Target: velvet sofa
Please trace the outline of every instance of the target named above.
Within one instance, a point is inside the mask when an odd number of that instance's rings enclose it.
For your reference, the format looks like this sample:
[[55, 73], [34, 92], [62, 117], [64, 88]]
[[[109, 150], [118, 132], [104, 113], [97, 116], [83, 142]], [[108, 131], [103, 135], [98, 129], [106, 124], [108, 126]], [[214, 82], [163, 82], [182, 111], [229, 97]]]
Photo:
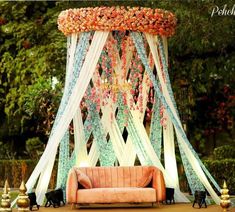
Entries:
[[77, 205], [88, 204], [96, 204], [103, 203], [101, 204], [120, 203], [158, 203], [161, 201], [165, 200], [166, 191], [165, 190], [165, 184], [162, 172], [157, 168], [153, 166], [135, 166], [131, 167], [73, 167], [69, 172], [67, 182], [66, 193], [66, 197], [67, 203], [72, 204], [72, 208]]

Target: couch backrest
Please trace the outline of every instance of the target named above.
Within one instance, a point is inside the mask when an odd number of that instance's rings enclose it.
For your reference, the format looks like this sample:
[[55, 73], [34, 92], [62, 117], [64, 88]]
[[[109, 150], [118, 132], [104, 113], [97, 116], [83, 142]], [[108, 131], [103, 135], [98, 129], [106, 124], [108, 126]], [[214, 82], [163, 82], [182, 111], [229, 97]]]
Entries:
[[93, 188], [99, 188], [118, 187], [137, 187], [140, 182], [143, 178], [141, 177], [148, 174], [150, 169], [157, 169], [156, 167], [152, 166], [134, 166], [132, 167], [81, 167], [77, 167], [74, 169], [78, 169], [87, 175], [90, 179], [92, 183]]

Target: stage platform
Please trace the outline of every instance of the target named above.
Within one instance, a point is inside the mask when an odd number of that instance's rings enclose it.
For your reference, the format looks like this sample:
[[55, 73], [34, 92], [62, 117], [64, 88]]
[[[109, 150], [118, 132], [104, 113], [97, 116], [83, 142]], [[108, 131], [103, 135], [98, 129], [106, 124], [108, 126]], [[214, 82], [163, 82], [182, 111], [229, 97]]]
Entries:
[[[198, 211], [203, 212], [203, 211], [208, 212], [222, 212], [222, 210], [220, 206], [216, 205], [210, 205], [206, 208], [202, 208], [200, 209], [197, 207], [193, 208], [191, 203], [189, 204], [181, 204], [177, 203], [179, 204], [163, 205], [162, 205], [154, 207], [127, 207], [129, 208], [123, 207], [119, 208], [115, 207], [116, 208], [111, 207], [107, 208], [108, 207], [102, 208], [87, 208], [71, 209], [70, 205], [63, 206], [59, 208], [48, 207], [50, 208], [40, 207], [39, 211], [44, 212], [67, 212], [71, 211], [92, 212], [100, 212], [104, 211], [109, 212], [124, 212], [122, 211], [131, 212], [159, 212], [157, 211], [164, 212], [194, 212]], [[235, 208], [230, 208], [229, 212], [235, 212]], [[13, 212], [17, 211], [18, 210], [14, 209]]]

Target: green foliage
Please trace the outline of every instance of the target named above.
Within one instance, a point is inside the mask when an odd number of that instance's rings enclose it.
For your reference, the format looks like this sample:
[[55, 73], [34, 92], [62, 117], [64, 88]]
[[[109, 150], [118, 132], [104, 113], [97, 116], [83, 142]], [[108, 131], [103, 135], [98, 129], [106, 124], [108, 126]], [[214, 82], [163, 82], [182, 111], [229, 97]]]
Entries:
[[233, 145], [233, 147], [229, 145], [223, 145], [225, 146], [218, 147], [214, 149], [214, 156], [216, 160], [230, 159], [234, 159], [235, 157], [235, 149]]
[[[215, 5], [222, 6], [224, 4], [213, 1], [189, 1], [182, 3], [180, 2], [168, 3], [167, 9], [170, 4], [176, 4], [171, 10], [175, 13], [178, 19], [178, 25], [176, 35], [169, 39], [170, 77], [172, 78], [173, 88], [181, 117], [188, 125], [188, 134], [196, 150], [206, 155], [212, 151], [217, 145], [221, 145], [225, 142], [223, 137], [230, 138], [226, 140], [226, 144], [234, 144], [235, 132], [233, 128], [235, 113], [234, 109], [235, 101], [234, 97], [235, 83], [234, 73], [235, 67], [235, 46], [233, 40], [233, 35], [235, 32], [233, 25], [233, 18], [228, 16], [214, 17], [210, 16], [212, 9]], [[227, 1], [228, 7], [233, 6], [233, 1]]]
[[[226, 138], [228, 143], [234, 144], [235, 133], [233, 127], [235, 112], [234, 107], [235, 103], [234, 92], [235, 48], [234, 37], [235, 31], [233, 18], [229, 16], [217, 16], [211, 17], [212, 8], [216, 5], [222, 7], [224, 3], [213, 1], [154, 1], [150, 0], [142, 1], [113, 1], [61, 1], [55, 2], [51, 1], [33, 2], [0, 2], [0, 118], [0, 140], [5, 144], [9, 142], [8, 146], [11, 152], [17, 152], [16, 156], [20, 155], [27, 139], [35, 136], [40, 138], [43, 142], [47, 140], [58, 106], [64, 80], [66, 61], [66, 38], [57, 28], [57, 18], [60, 11], [68, 8], [94, 6], [110, 6], [114, 5], [133, 6], [142, 6], [166, 9], [175, 13], [178, 20], [178, 24], [175, 35], [169, 39], [169, 59], [170, 75], [178, 107], [182, 117], [188, 124], [188, 134], [197, 151], [204, 152], [209, 146], [216, 147], [221, 138]], [[51, 86], [51, 80], [54, 76], [61, 82], [54, 90]], [[14, 150], [13, 145], [16, 141], [22, 147]], [[226, 1], [228, 8], [233, 6], [233, 0]]]
[[3, 159], [8, 159], [12, 160], [10, 159], [15, 159], [16, 156], [16, 152], [12, 151], [11, 147], [10, 147], [9, 143], [0, 142], [0, 160]]
[[225, 159], [221, 160], [205, 160], [204, 163], [208, 169], [209, 171], [216, 180], [218, 184], [222, 187], [224, 179], [225, 180], [226, 180], [230, 194], [235, 194], [235, 159]]
[[[62, 83], [64, 80], [64, 75], [66, 55], [66, 38], [57, 29], [57, 17], [60, 10], [56, 5], [56, 2], [0, 2], [0, 53], [1, 57], [0, 62], [0, 111], [1, 115], [0, 126], [4, 128], [4, 134], [0, 134], [0, 139], [6, 143], [10, 140], [17, 142], [21, 141], [23, 146], [28, 137], [38, 136], [45, 140], [48, 133], [48, 125], [45, 129], [43, 117], [38, 111], [39, 106], [28, 108], [31, 103], [26, 103], [30, 94], [37, 95], [33, 97], [41, 104], [43, 100], [39, 101], [41, 94], [32, 92], [33, 88], [37, 89], [39, 82], [46, 81], [41, 84], [45, 85], [47, 83], [45, 90], [42, 94], [49, 98], [46, 100], [52, 102], [49, 106], [58, 107], [58, 102], [53, 102], [56, 98], [50, 98], [50, 94], [46, 95], [47, 89], [52, 96], [55, 91], [51, 92], [48, 87], [50, 79], [54, 76]], [[35, 110], [32, 114], [29, 111]], [[51, 118], [50, 122], [54, 121]]]
[[52, 80], [46, 80], [42, 78], [39, 78], [37, 82], [33, 85], [29, 85], [27, 89], [27, 93], [22, 96], [23, 101], [24, 103], [23, 107], [24, 111], [27, 116], [24, 117], [27, 119], [34, 119], [36, 127], [36, 132], [46, 136], [50, 133], [50, 131], [61, 98], [61, 87], [62, 87], [60, 83], [56, 84], [54, 88], [52, 88]]
[[6, 80], [12, 84], [8, 86], [14, 87], [20, 83], [21, 84], [25, 85], [36, 81], [39, 76], [50, 76], [58, 73], [58, 67], [61, 71], [65, 66], [65, 59], [64, 54], [66, 50], [65, 41], [66, 39], [56, 30], [56, 18], [58, 14], [54, 9], [52, 14], [51, 3], [43, 2], [32, 3], [30, 2], [23, 2], [15, 4], [11, 2], [5, 2], [0, 5], [1, 12], [6, 16], [4, 17], [8, 22], [1, 27], [1, 39], [3, 44], [0, 49], [1, 55], [3, 55], [1, 64], [3, 65], [1, 71], [3, 72], [7, 70]]
[[[19, 193], [19, 191], [11, 191], [10, 189], [10, 201], [12, 202], [18, 197]], [[4, 191], [0, 191], [0, 196], [2, 196], [3, 192]]]
[[35, 138], [31, 138], [26, 141], [26, 150], [29, 155], [31, 159], [39, 159], [39, 158], [42, 154], [44, 149], [44, 145], [43, 144], [39, 138], [40, 137], [33, 137]]

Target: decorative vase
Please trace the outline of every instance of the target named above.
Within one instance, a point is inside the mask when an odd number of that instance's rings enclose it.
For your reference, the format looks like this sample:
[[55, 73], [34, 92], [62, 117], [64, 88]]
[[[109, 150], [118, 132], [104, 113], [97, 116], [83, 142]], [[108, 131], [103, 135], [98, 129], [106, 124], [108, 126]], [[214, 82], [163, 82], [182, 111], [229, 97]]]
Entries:
[[26, 193], [27, 189], [24, 182], [23, 180], [19, 189], [20, 193], [18, 196], [17, 202], [18, 210], [19, 211], [23, 212], [27, 212], [29, 211], [30, 201], [27, 194]]
[[230, 208], [231, 202], [229, 198], [230, 197], [228, 193], [229, 191], [227, 188], [226, 182], [224, 180], [223, 188], [221, 190], [221, 200], [220, 205], [222, 208], [224, 212], [228, 211], [229, 206]]
[[12, 211], [11, 206], [9, 191], [10, 190], [9, 185], [7, 180], [6, 179], [5, 184], [3, 190], [3, 191], [0, 207], [0, 212], [10, 212]]

